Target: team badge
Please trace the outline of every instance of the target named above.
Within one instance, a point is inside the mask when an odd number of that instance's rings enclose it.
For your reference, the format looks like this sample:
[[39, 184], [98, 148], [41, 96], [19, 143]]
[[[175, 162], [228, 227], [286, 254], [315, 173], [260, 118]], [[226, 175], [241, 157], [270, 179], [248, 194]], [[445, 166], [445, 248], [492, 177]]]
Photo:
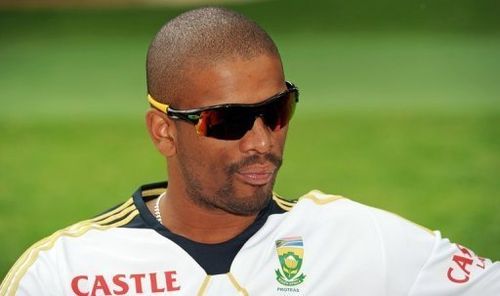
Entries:
[[280, 268], [275, 270], [277, 278], [276, 278], [279, 283], [286, 286], [293, 286], [301, 284], [304, 280], [306, 276], [300, 272], [302, 266], [304, 254], [303, 242], [302, 237], [291, 237], [287, 238], [283, 238], [276, 241], [276, 248], [280, 264]]

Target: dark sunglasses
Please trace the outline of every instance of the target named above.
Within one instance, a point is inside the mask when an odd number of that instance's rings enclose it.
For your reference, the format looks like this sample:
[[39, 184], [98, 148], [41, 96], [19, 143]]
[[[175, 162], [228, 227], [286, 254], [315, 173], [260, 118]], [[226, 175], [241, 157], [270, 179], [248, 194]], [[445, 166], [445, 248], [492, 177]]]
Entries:
[[177, 110], [157, 101], [150, 95], [148, 95], [148, 100], [151, 106], [165, 113], [173, 119], [183, 120], [195, 125], [196, 132], [200, 135], [223, 140], [236, 140], [241, 138], [252, 128], [256, 118], [260, 116], [266, 126], [273, 131], [279, 130], [288, 124], [294, 112], [296, 103], [298, 102], [299, 92], [297, 88], [291, 83], [286, 81], [287, 90], [271, 97], [262, 102], [253, 104], [224, 104], [205, 107], [197, 109]]

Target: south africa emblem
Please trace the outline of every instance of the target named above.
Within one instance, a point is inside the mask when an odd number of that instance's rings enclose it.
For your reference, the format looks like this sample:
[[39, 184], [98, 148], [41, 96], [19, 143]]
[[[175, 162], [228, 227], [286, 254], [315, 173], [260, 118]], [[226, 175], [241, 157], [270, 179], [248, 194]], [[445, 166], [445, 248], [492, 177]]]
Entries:
[[275, 270], [277, 278], [276, 278], [279, 283], [286, 286], [293, 286], [301, 284], [304, 280], [306, 276], [300, 272], [302, 265], [304, 254], [303, 242], [302, 237], [290, 237], [286, 238], [283, 238], [276, 241], [276, 248], [280, 264], [280, 268]]

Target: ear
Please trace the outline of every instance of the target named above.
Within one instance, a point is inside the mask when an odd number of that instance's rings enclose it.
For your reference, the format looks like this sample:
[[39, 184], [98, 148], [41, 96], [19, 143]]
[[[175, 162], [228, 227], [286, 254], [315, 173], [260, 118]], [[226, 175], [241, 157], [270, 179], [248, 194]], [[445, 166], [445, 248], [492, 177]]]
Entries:
[[161, 154], [167, 157], [172, 156], [176, 153], [175, 128], [172, 120], [168, 116], [161, 112], [155, 109], [150, 109], [146, 114], [146, 124], [151, 138], [154, 144]]

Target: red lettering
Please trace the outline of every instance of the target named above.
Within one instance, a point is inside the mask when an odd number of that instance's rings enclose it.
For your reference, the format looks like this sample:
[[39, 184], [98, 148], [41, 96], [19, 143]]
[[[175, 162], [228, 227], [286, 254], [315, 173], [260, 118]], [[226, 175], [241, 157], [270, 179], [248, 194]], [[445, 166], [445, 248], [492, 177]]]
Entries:
[[143, 293], [142, 281], [145, 277], [145, 274], [131, 274], [130, 277], [132, 280], [133, 278], [135, 282], [136, 292], [137, 293]]
[[456, 244], [458, 248], [459, 248], [461, 252], [470, 258], [472, 258], [473, 257], [470, 250], [458, 244]]
[[481, 263], [477, 263], [476, 266], [482, 269], [485, 269], [485, 258], [479, 257], [477, 257], [480, 262]]
[[113, 292], [116, 295], [125, 295], [129, 291], [129, 287], [126, 281], [124, 280], [126, 276], [124, 275], [126, 274], [118, 274], [113, 277], [113, 283], [118, 287], [122, 289], [120, 290], [114, 289]]
[[470, 271], [466, 268], [471, 265], [472, 265], [473, 261], [472, 259], [457, 255], [454, 255], [452, 260], [454, 261], [463, 272], [464, 274], [465, 272], [464, 277], [460, 278], [454, 275], [454, 270], [451, 266], [448, 270], [447, 275], [450, 281], [457, 283], [464, 283], [468, 281], [469, 281], [469, 277]]
[[454, 271], [453, 267], [448, 268], [448, 278], [452, 281], [458, 283], [463, 283], [469, 281], [469, 277], [471, 274], [471, 270], [474, 271], [474, 267], [470, 268], [474, 263], [474, 266], [482, 269], [486, 269], [486, 259], [478, 256], [474, 254], [471, 250], [456, 243], [457, 248], [458, 248], [462, 255], [454, 255], [452, 259], [454, 262], [461, 270], [464, 274], [464, 278], [458, 278], [453, 275]]
[[[163, 271], [164, 279], [162, 279], [160, 274], [156, 272], [139, 274], [117, 274], [112, 276], [110, 275], [94, 275], [90, 276], [86, 275], [78, 275], [71, 280], [72, 295], [78, 296], [115, 295], [144, 294], [145, 290], [149, 290], [153, 293], [162, 293], [174, 291], [179, 291], [181, 287], [177, 280], [177, 275], [176, 271]], [[135, 289], [131, 286], [135, 284]]]
[[454, 256], [453, 257], [453, 261], [468, 275], [471, 273], [469, 272], [471, 271], [467, 270], [467, 266], [472, 265], [473, 261], [472, 259], [466, 258], [461, 256], [456, 255]]
[[73, 278], [71, 282], [71, 286], [74, 293], [78, 296], [87, 296], [90, 294], [87, 292], [82, 292], [79, 288], [79, 281], [85, 279], [83, 280], [88, 280], [88, 276], [82, 275], [81, 275]]
[[101, 290], [104, 295], [111, 295], [111, 292], [106, 282], [106, 281], [102, 275], [96, 275], [95, 280], [91, 294], [92, 295], [96, 295], [99, 290]]
[[464, 276], [462, 279], [460, 279], [456, 277], [452, 274], [454, 270], [454, 269], [450, 267], [448, 270], [447, 275], [449, 280], [456, 283], [464, 283], [468, 281], [469, 280], [469, 276], [465, 275]]
[[173, 286], [175, 285], [177, 280], [176, 277], [176, 271], [167, 271], [163, 274], [165, 274], [165, 278], [166, 282], [167, 291], [176, 291], [180, 290], [180, 286], [179, 285]]
[[149, 276], [150, 276], [151, 288], [152, 292], [163, 292], [166, 290], [163, 288], [159, 288], [157, 282], [156, 273], [150, 273]]

